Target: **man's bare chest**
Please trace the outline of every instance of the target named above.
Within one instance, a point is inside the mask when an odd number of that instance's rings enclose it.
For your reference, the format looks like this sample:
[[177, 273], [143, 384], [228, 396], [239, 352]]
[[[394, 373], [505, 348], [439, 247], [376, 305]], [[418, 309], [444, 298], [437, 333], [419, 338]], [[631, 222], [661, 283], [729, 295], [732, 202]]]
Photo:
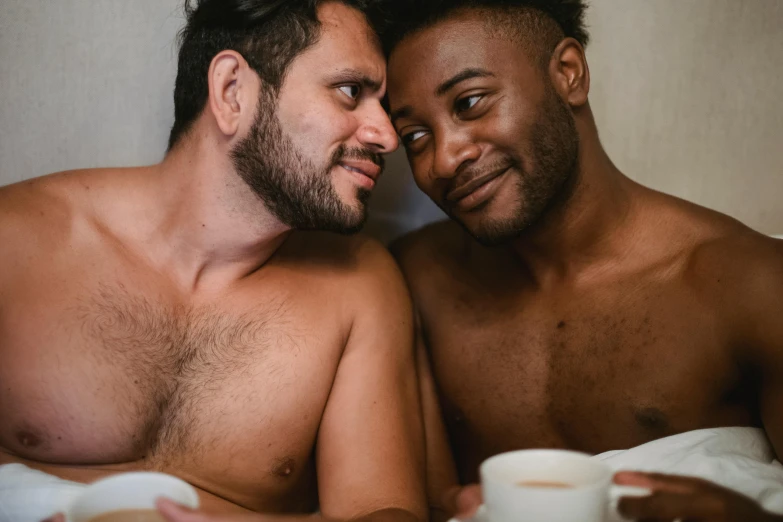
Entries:
[[748, 386], [732, 352], [729, 339], [717, 317], [696, 303], [647, 294], [634, 299], [578, 296], [555, 303], [545, 300], [481, 307], [479, 314], [470, 306], [444, 307], [425, 319], [426, 340], [455, 452], [480, 457], [510, 449], [525, 447], [562, 447], [592, 452], [629, 447], [678, 432], [723, 423], [730, 425], [750, 423]]
[[151, 469], [221, 470], [230, 468], [236, 476], [257, 476], [259, 482], [269, 473], [291, 474], [300, 471], [312, 448], [318, 424], [340, 356], [340, 330], [313, 323], [307, 307], [290, 294], [272, 291], [251, 301], [241, 298], [215, 301], [197, 306], [177, 305], [122, 285], [101, 285], [92, 291], [29, 308], [22, 299], [18, 308], [8, 307], [2, 315], [3, 344], [0, 354], [3, 389], [0, 395], [0, 410], [7, 421], [0, 429], [0, 444], [20, 456], [49, 463], [101, 465], [136, 461]]

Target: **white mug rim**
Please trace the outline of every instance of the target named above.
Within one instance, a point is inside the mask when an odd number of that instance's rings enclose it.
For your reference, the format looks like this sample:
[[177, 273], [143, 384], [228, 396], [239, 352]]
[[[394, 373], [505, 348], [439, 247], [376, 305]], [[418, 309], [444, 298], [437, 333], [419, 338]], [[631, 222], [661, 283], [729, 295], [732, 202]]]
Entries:
[[[571, 492], [598, 489], [604, 489], [611, 485], [613, 473], [610, 467], [605, 463], [592, 459], [592, 456], [586, 453], [572, 450], [548, 449], [524, 449], [501, 453], [488, 458], [480, 466], [480, 477], [482, 484], [489, 482], [494, 486], [506, 486], [511, 488], [531, 491], [535, 490], [538, 494], [567, 494]], [[583, 463], [604, 472], [602, 478], [582, 484], [570, 484], [568, 489], [547, 490], [543, 488], [526, 487], [511, 483], [507, 480], [499, 479], [493, 477], [490, 468], [499, 462], [512, 457], [537, 456], [544, 455], [584, 458]]]
[[[125, 472], [115, 475], [103, 478], [87, 485], [84, 490], [71, 501], [65, 513], [67, 522], [72, 522], [73, 518], [73, 512], [79, 504], [88, 500], [91, 496], [96, 494], [96, 490], [100, 491], [109, 488], [114, 488], [116, 484], [123, 484], [141, 479], [146, 480], [153, 479], [179, 489], [182, 494], [186, 497], [185, 502], [191, 504], [196, 507], [200, 504], [197, 490], [190, 484], [186, 481], [176, 476], [161, 472], [151, 471], [135, 471], [131, 472]], [[166, 496], [167, 491], [162, 491], [161, 496]]]

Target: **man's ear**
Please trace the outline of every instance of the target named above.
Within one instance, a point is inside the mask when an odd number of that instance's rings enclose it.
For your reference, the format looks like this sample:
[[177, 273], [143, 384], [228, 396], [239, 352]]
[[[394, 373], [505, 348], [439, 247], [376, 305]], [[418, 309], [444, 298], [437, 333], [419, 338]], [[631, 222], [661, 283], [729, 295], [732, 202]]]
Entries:
[[561, 98], [574, 108], [582, 107], [587, 103], [590, 86], [590, 74], [583, 46], [573, 38], [567, 38], [558, 44], [553, 54], [549, 71], [555, 87]]
[[229, 50], [224, 50], [214, 57], [211, 63], [208, 74], [209, 94], [209, 107], [221, 132], [228, 137], [233, 137], [239, 131], [243, 118], [252, 117], [258, 97], [259, 80], [246, 61], [239, 53]]

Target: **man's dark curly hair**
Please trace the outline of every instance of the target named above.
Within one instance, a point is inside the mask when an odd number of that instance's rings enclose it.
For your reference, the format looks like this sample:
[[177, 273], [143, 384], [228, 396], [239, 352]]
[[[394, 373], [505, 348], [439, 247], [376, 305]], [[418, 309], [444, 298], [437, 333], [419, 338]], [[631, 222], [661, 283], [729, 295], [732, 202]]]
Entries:
[[585, 26], [585, 11], [587, 7], [584, 0], [385, 0], [376, 5], [372, 12], [373, 23], [380, 34], [385, 51], [388, 56], [406, 36], [434, 25], [460, 12], [472, 10], [480, 11], [487, 22], [487, 28], [494, 33], [520, 41], [529, 48], [550, 53], [563, 38], [572, 37], [585, 47], [590, 39]]
[[[272, 90], [279, 91], [288, 68], [295, 58], [318, 41], [321, 27], [317, 12], [319, 6], [324, 0], [185, 0], [184, 6], [187, 22], [180, 34], [180, 45], [177, 76], [174, 94], [175, 120], [169, 139], [169, 148], [173, 147], [188, 130], [204, 109], [208, 98], [208, 71], [213, 58], [223, 50], [232, 50], [239, 52]], [[357, 9], [366, 14], [374, 0], [340, 0], [343, 4]]]

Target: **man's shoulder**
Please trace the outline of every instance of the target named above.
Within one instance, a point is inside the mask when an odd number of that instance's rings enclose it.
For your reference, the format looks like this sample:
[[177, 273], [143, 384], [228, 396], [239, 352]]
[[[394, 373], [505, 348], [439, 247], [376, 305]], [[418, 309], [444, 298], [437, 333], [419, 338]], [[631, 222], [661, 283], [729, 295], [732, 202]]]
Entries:
[[37, 215], [58, 220], [62, 218], [63, 214], [73, 209], [78, 195], [90, 182], [103, 175], [107, 169], [83, 170], [64, 171], [25, 180], [12, 184], [0, 187], [0, 212], [5, 219], [17, 214], [23, 214], [29, 218], [32, 212]]
[[348, 290], [364, 285], [373, 285], [380, 281], [386, 281], [400, 278], [399, 270], [387, 248], [379, 241], [363, 234], [347, 236], [327, 232], [313, 231], [296, 231], [276, 256], [276, 265], [287, 266], [309, 277], [314, 277], [330, 286], [337, 285]]
[[783, 309], [783, 241], [758, 232], [727, 216], [708, 210], [693, 217], [690, 222], [683, 222], [681, 235], [687, 238], [686, 247], [683, 251], [684, 283], [700, 297], [707, 307], [717, 313], [726, 328], [740, 336], [773, 318], [777, 319]]
[[723, 320], [722, 328], [729, 332], [742, 356], [762, 367], [769, 361], [774, 361], [780, 372], [781, 352], [783, 337], [783, 323], [780, 319], [783, 309], [783, 241], [750, 231], [728, 234], [704, 243], [695, 249], [691, 257], [689, 282], [703, 291], [702, 295], [710, 307], [719, 312]]
[[72, 211], [67, 197], [53, 185], [53, 178], [46, 177], [24, 181], [0, 188], [0, 241], [8, 252], [15, 247], [24, 245], [32, 246], [40, 241], [49, 244], [63, 236], [62, 229], [68, 225]]
[[33, 179], [0, 188], [0, 243], [2, 250], [0, 257], [0, 295], [9, 289], [8, 285], [24, 284], [25, 278], [31, 276], [43, 269], [50, 263], [54, 252], [66, 246], [70, 236], [72, 213], [68, 199], [51, 188], [47, 179]]
[[307, 299], [326, 303], [344, 311], [351, 325], [358, 319], [367, 320], [384, 316], [405, 318], [410, 313], [410, 297], [403, 277], [394, 259], [381, 242], [361, 234], [346, 236], [322, 232], [294, 232], [275, 264], [292, 269], [296, 282], [291, 281]]
[[4, 261], [11, 261], [19, 256], [41, 261], [60, 248], [68, 248], [72, 240], [84, 232], [87, 227], [100, 228], [94, 211], [96, 200], [108, 198], [99, 191], [91, 191], [91, 187], [99, 187], [104, 183], [112, 169], [92, 169], [60, 172], [23, 181], [0, 188], [0, 242], [4, 247]]
[[650, 207], [655, 230], [654, 235], [658, 243], [668, 245], [683, 256], [688, 274], [697, 277], [701, 275], [711, 278], [715, 275], [722, 274], [726, 276], [732, 275], [736, 278], [743, 278], [750, 274], [749, 267], [766, 268], [774, 271], [779, 268], [781, 259], [783, 242], [754, 230], [736, 219], [717, 211], [668, 195], [657, 193], [652, 197], [658, 200]]
[[688, 268], [695, 277], [711, 278], [733, 289], [739, 290], [767, 286], [776, 281], [783, 284], [783, 240], [765, 235], [743, 226], [737, 226], [726, 228], [696, 244], [689, 254]]
[[391, 244], [390, 251], [397, 260], [406, 276], [412, 277], [419, 273], [426, 272], [433, 268], [441, 270], [448, 270], [448, 263], [459, 256], [460, 252], [464, 249], [468, 239], [465, 232], [460, 225], [453, 221], [447, 220], [430, 224], [418, 230], [406, 234]]

